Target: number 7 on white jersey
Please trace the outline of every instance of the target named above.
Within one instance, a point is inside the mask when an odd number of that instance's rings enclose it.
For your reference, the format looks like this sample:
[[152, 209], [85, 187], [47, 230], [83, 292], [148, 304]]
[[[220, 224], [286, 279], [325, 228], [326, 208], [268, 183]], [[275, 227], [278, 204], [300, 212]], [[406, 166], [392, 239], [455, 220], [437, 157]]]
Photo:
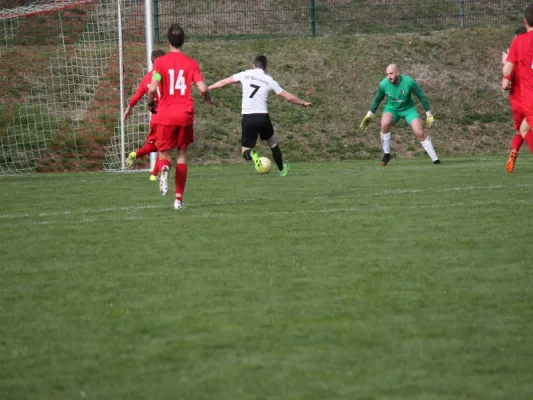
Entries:
[[179, 90], [181, 96], [185, 95], [186, 90], [187, 86], [185, 82], [185, 80], [183, 76], [183, 70], [179, 70], [177, 79], [175, 79], [175, 71], [174, 69], [170, 69], [168, 70], [170, 78], [169, 93], [170, 95], [174, 95], [175, 90]]

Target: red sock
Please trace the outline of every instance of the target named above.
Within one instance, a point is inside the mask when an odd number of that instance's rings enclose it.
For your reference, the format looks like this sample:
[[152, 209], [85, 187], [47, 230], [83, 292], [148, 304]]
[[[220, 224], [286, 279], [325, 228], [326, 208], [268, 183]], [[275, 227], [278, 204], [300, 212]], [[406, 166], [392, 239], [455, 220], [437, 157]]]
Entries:
[[153, 176], [157, 176], [157, 175], [159, 172], [159, 153], [157, 153], [156, 160], [154, 166], [154, 167], [151, 173]]
[[524, 141], [523, 136], [522, 138], [521, 134], [517, 133], [513, 138], [512, 140], [511, 147], [512, 150], [516, 150], [518, 152], [520, 149]]
[[181, 163], [176, 165], [175, 183], [176, 185], [176, 199], [181, 200], [182, 200], [187, 177], [187, 173], [188, 169], [187, 164]]
[[157, 152], [157, 148], [155, 144], [153, 143], [146, 143], [145, 145], [135, 152], [137, 153], [136, 158], [141, 158], [148, 154], [152, 152]]
[[163, 159], [159, 159], [157, 163], [156, 164], [158, 165], [158, 169], [159, 171], [165, 166], [167, 166], [169, 169], [170, 171], [172, 164], [170, 160]]
[[527, 143], [531, 153], [533, 154], [533, 135], [531, 131], [528, 131], [524, 138], [525, 142]]

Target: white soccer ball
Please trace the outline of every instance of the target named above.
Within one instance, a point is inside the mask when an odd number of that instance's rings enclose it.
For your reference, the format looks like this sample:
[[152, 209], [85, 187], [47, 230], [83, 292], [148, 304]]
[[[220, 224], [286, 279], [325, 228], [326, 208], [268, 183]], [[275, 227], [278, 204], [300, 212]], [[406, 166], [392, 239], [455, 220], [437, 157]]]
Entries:
[[271, 162], [269, 158], [265, 157], [259, 157], [260, 160], [263, 168], [262, 169], [256, 168], [256, 171], [261, 174], [267, 174], [270, 172], [271, 168]]

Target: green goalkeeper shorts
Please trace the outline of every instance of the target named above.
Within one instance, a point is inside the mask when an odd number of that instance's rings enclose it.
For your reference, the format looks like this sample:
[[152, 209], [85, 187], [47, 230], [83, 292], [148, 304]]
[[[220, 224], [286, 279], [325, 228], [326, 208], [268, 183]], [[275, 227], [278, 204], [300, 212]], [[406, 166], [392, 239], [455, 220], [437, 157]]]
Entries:
[[390, 113], [393, 115], [395, 123], [398, 122], [403, 117], [409, 126], [413, 120], [419, 118], [420, 118], [418, 113], [416, 107], [411, 107], [405, 110], [399, 111], [400, 110], [395, 110], [385, 107], [384, 112], [385, 113]]

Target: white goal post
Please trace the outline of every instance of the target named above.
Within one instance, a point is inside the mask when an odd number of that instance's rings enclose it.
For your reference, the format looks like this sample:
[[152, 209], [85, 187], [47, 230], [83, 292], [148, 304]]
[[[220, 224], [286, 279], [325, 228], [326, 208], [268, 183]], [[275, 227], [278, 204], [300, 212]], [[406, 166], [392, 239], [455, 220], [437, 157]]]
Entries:
[[[125, 124], [121, 118], [128, 101], [146, 72], [151, 67], [150, 56], [153, 41], [152, 26], [152, 1], [124, 0], [37, 0], [15, 8], [0, 10], [0, 74], [4, 93], [0, 99], [0, 175], [40, 172], [107, 170], [120, 171], [125, 170], [125, 155], [143, 145], [148, 132], [150, 114], [143, 103], [134, 108]], [[141, 163], [139, 168], [149, 168], [148, 162]]]

